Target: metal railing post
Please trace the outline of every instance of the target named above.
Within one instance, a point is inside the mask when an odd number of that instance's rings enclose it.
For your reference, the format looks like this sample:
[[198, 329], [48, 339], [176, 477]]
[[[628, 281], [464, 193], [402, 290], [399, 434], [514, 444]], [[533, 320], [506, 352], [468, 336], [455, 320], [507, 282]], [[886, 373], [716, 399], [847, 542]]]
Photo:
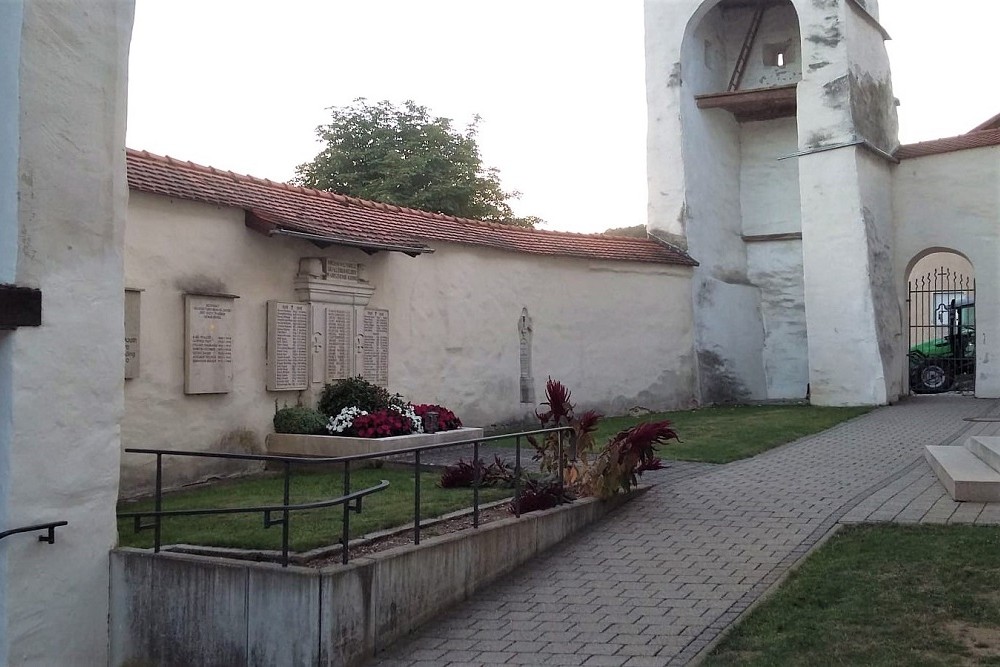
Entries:
[[479, 448], [480, 444], [477, 440], [474, 444], [474, 452], [473, 461], [474, 471], [473, 494], [473, 527], [479, 528], [480, 511], [479, 513], [479, 490], [481, 477], [479, 455]]
[[282, 564], [287, 566], [289, 554], [289, 524], [290, 514], [287, 508], [290, 503], [290, 476], [291, 472], [290, 465], [290, 461], [285, 460], [284, 465], [283, 504], [285, 508], [283, 512], [282, 529]]
[[414, 466], [414, 544], [420, 545], [420, 491], [420, 451], [415, 451]]
[[[347, 565], [349, 558], [348, 552], [350, 517], [350, 508], [348, 503], [345, 503], [343, 507], [342, 532], [342, 564]], [[344, 495], [350, 494], [350, 461], [345, 459], [344, 464], [343, 485], [344, 483]]]
[[155, 494], [154, 507], [156, 514], [154, 521], [154, 553], [159, 553], [161, 544], [162, 498], [162, 453], [156, 453], [156, 460], [155, 487]]
[[563, 431], [561, 430], [557, 432], [557, 447], [558, 469], [558, 481], [559, 495], [558, 504], [563, 504], [564, 486], [564, 472], [563, 449], [563, 438], [562, 440]]
[[515, 481], [514, 508], [515, 516], [519, 518], [521, 514], [520, 509], [521, 481], [521, 436], [517, 435], [516, 438], [515, 465]]

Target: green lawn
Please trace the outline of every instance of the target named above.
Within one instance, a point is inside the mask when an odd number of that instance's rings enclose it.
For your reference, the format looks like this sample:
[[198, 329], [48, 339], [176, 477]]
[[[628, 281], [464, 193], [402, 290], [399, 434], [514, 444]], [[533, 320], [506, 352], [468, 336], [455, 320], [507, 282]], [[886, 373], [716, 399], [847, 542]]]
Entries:
[[709, 666], [730, 665], [768, 666], [785, 665], [941, 665], [1000, 664], [1000, 529], [993, 527], [953, 526], [863, 526], [845, 529], [801, 565], [768, 601], [757, 608], [722, 641], [704, 664]]
[[[243, 514], [165, 518], [162, 525], [163, 544], [180, 543], [254, 549], [279, 549], [281, 541], [281, 526], [264, 529], [262, 514]], [[377, 485], [381, 480], [389, 480], [390, 487], [363, 499], [362, 513], [351, 513], [351, 536], [356, 537], [373, 531], [413, 523], [414, 485], [412, 472], [387, 468], [352, 470], [352, 491]], [[183, 509], [252, 506], [282, 503], [282, 478], [273, 474], [218, 482], [164, 495], [163, 509]], [[293, 550], [301, 551], [338, 542], [341, 534], [342, 506], [291, 513], [290, 543]], [[472, 489], [441, 489], [436, 486], [439, 474], [424, 471], [421, 475], [421, 517], [430, 518], [472, 505]], [[342, 478], [339, 472], [295, 471], [292, 478], [291, 503], [303, 503], [336, 497], [342, 494]], [[119, 545], [146, 548], [152, 547], [153, 530], [133, 533], [133, 519], [119, 519]], [[488, 502], [512, 495], [509, 490], [483, 488], [480, 495], [481, 502]], [[119, 512], [153, 509], [152, 499], [131, 503], [119, 503]]]
[[[601, 445], [620, 431], [645, 421], [671, 420], [682, 441], [659, 449], [659, 455], [662, 459], [723, 463], [750, 457], [772, 448], [827, 429], [841, 422], [868, 413], [871, 407], [830, 408], [802, 405], [780, 405], [776, 406], [740, 406], [712, 407], [695, 410], [659, 413], [638, 417], [608, 417], [601, 421], [594, 440]], [[511, 439], [492, 443], [513, 448], [515, 442]], [[530, 445], [522, 441], [526, 453], [530, 452]]]

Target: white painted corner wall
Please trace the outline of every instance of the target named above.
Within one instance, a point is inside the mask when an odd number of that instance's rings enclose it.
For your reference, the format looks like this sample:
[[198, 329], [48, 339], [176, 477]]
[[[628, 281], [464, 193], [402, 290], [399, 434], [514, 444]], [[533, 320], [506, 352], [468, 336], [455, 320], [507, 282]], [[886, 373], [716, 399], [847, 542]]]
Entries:
[[0, 663], [12, 665], [101, 665], [107, 662], [109, 550], [117, 543], [115, 513], [120, 455], [119, 423], [122, 412], [122, 246], [127, 195], [124, 150], [127, 63], [134, 4], [128, 0], [13, 1], [0, 5], [0, 236], [0, 279], [43, 291], [42, 325], [0, 333], [0, 480], [4, 528], [66, 519], [70, 525], [57, 529], [55, 545], [43, 544], [32, 534], [12, 536], [0, 543], [4, 603], [0, 620]]

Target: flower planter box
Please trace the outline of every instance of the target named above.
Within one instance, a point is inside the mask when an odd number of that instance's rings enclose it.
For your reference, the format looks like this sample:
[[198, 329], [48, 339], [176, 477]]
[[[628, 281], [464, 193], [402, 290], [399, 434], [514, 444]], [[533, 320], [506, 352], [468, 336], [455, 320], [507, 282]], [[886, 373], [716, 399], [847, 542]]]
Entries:
[[316, 457], [327, 457], [344, 456], [373, 453], [389, 453], [401, 449], [469, 440], [483, 437], [484, 432], [482, 428], [460, 428], [449, 431], [443, 431], [432, 434], [414, 434], [382, 438], [362, 438], [335, 436], [283, 434], [269, 434], [266, 439], [267, 454], [278, 455]]

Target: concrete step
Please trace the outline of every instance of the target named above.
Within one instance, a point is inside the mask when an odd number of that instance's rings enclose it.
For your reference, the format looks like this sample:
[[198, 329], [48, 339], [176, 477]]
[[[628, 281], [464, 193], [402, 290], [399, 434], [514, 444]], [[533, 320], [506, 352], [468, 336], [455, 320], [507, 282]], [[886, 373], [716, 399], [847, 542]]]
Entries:
[[964, 446], [978, 458], [988, 465], [994, 470], [1000, 472], [1000, 437], [978, 436], [972, 436], [965, 441]]
[[968, 448], [955, 446], [926, 446], [925, 457], [952, 498], [957, 501], [990, 502], [1000, 502], [1000, 474], [977, 457]]

